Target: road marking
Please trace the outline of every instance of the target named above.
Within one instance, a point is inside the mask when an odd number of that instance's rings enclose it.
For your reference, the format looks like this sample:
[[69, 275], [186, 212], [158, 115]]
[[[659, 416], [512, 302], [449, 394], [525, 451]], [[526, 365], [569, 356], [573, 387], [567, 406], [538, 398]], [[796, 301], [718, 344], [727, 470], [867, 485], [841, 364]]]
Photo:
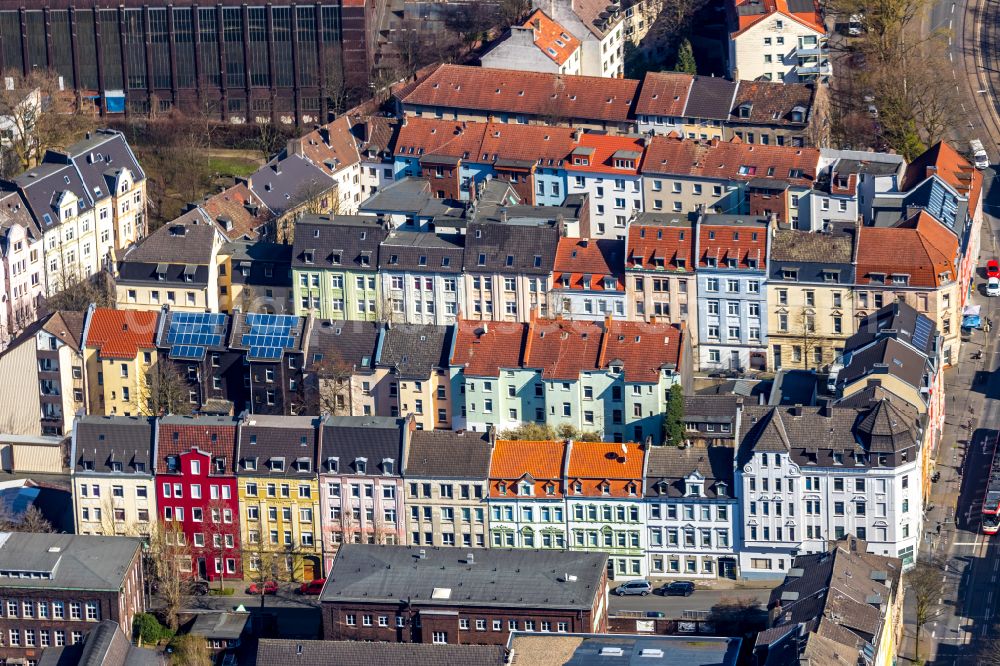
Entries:
[[[978, 542], [954, 542], [954, 544], [952, 545], [959, 546], [979, 546]], [[1000, 563], [1000, 561], [997, 562]]]
[[953, 27], [953, 20], [951, 19], [949, 19], [948, 24], [948, 28], [950, 31]]
[[950, 13], [954, 13], [956, 5], [955, 3], [952, 3], [950, 9]]

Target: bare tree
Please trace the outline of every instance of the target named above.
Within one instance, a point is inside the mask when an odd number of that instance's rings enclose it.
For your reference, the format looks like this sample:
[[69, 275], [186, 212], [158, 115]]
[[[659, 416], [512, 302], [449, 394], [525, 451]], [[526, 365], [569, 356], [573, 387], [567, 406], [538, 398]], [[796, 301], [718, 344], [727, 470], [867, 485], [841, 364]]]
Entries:
[[919, 561], [911, 571], [903, 576], [909, 593], [913, 595], [914, 603], [916, 631], [915, 642], [915, 661], [920, 663], [920, 645], [921, 631], [926, 624], [944, 613], [946, 609], [938, 601], [943, 597], [944, 589], [942, 567], [938, 563], [923, 561]]
[[257, 585], [260, 598], [260, 606], [265, 607], [264, 585], [272, 581], [276, 582], [284, 580], [289, 577], [281, 569], [279, 555], [273, 548], [269, 548], [265, 541], [265, 535], [255, 528], [249, 532], [248, 542], [242, 544], [242, 551], [247, 557], [247, 565], [244, 569], [243, 574], [244, 580], [251, 584]]
[[184, 534], [179, 525], [173, 522], [157, 522], [150, 531], [147, 554], [148, 577], [164, 606], [164, 618], [168, 627], [175, 631], [178, 626], [178, 615], [190, 590], [191, 570], [191, 551]]
[[90, 277], [82, 276], [78, 270], [64, 265], [59, 274], [55, 279], [56, 293], [44, 299], [43, 311], [47, 313], [59, 310], [78, 311], [85, 311], [91, 304], [95, 304], [99, 307], [114, 307], [115, 303], [114, 289], [110, 281], [110, 276], [103, 270]]
[[16, 514], [6, 507], [0, 507], [0, 531], [11, 532], [50, 533], [55, 531], [51, 523], [37, 506], [32, 504], [22, 513]]
[[184, 415], [192, 413], [192, 407], [189, 395], [189, 385], [181, 375], [173, 363], [162, 357], [143, 378], [139, 387], [139, 410], [146, 415], [157, 416], [172, 414]]
[[213, 662], [212, 656], [208, 649], [207, 643], [204, 637], [189, 633], [177, 637], [169, 643], [172, 650], [170, 663], [179, 666], [212, 666]]
[[237, 305], [243, 313], [258, 312], [262, 311], [258, 302], [258, 293], [252, 286], [244, 284], [241, 287]]
[[232, 511], [231, 505], [221, 498], [216, 498], [209, 501], [206, 507], [207, 516], [205, 516], [206, 544], [211, 554], [219, 559], [219, 590], [223, 589], [226, 572], [226, 562], [227, 556], [237, 557], [239, 551], [227, 545], [227, 535], [235, 547], [235, 534], [238, 530], [238, 525], [235, 521], [235, 517], [231, 516], [230, 522], [226, 523], [224, 519], [226, 513]]
[[325, 358], [314, 365], [311, 380], [308, 384], [308, 392], [305, 400], [307, 409], [311, 413], [328, 413], [334, 415], [345, 416], [352, 415], [352, 398], [351, 381], [354, 371], [354, 367], [340, 356], [332, 358]]

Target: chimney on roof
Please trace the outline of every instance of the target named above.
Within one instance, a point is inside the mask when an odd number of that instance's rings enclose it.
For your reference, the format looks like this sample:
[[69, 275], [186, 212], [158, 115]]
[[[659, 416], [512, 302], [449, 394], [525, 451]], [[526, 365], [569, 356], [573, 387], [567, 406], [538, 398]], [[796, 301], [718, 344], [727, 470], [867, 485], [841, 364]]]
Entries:
[[798, 417], [802, 416], [803, 412], [803, 408], [802, 404], [795, 404], [792, 409], [791, 412], [793, 416]]
[[583, 133], [581, 129], [580, 130], [579, 128], [574, 130], [572, 134], [572, 138], [574, 142], [579, 142], [581, 139]]
[[122, 326], [122, 330], [125, 332], [129, 331], [128, 330], [128, 325], [127, 323], [123, 323]]
[[820, 401], [820, 415], [821, 415], [827, 418], [832, 418], [832, 409], [833, 401], [828, 398]]
[[275, 174], [281, 174], [280, 161], [276, 160], [272, 166], [272, 169]]
[[323, 126], [319, 129], [319, 133], [324, 143], [328, 146], [330, 145], [330, 132], [328, 126]]
[[533, 21], [532, 23], [534, 27], [534, 29], [540, 31], [541, 29], [541, 23], [540, 18], [536, 17]]

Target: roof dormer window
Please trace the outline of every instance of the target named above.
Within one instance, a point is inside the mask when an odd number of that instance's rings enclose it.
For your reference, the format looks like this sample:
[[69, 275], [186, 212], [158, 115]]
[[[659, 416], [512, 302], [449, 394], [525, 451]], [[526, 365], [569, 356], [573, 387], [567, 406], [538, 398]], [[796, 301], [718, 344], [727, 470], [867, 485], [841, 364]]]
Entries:
[[367, 458], [360, 457], [355, 459], [355, 472], [358, 474], [366, 474], [367, 466]]
[[395, 467], [395, 463], [394, 459], [388, 458], [382, 460], [382, 469], [383, 475], [390, 475], [394, 474]]
[[336, 474], [339, 470], [339, 458], [331, 456], [327, 458], [326, 466], [328, 471]]
[[524, 496], [532, 496], [534, 493], [534, 484], [526, 481], [520, 483], [518, 489], [518, 494]]
[[746, 102], [748, 103], [741, 104], [738, 108], [738, 116], [743, 119], [747, 119], [750, 118], [752, 111], [752, 103]]

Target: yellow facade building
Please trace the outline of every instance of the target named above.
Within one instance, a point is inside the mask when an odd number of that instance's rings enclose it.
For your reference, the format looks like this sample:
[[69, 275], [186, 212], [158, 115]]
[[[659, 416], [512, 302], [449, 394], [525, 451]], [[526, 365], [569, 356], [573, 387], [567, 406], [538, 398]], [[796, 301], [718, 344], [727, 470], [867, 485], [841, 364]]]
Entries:
[[91, 306], [84, 328], [84, 362], [90, 396], [90, 414], [131, 416], [148, 414], [148, 376], [158, 359], [154, 340], [160, 311], [115, 310]]

